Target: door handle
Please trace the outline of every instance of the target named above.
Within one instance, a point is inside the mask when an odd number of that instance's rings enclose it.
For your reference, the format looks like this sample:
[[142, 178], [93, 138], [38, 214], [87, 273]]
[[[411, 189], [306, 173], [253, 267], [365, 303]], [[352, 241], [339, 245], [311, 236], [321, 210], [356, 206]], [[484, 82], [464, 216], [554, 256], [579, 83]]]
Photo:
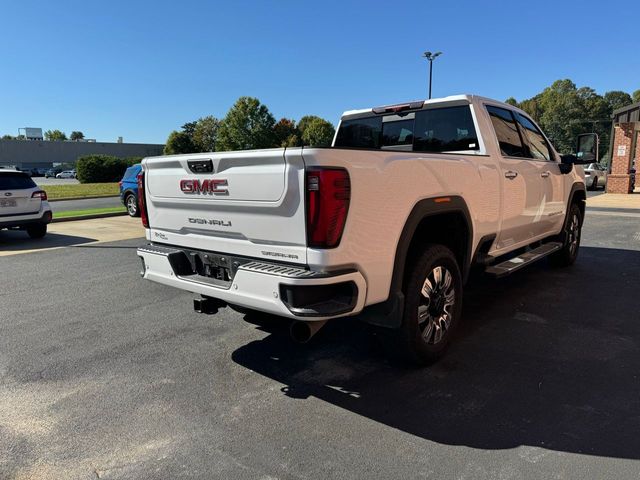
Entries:
[[544, 171], [546, 172], [542, 172], [541, 175], [542, 178], [548, 178], [550, 176], [550, 172], [548, 171]]
[[517, 177], [518, 173], [514, 171], [508, 171], [504, 173], [505, 177], [509, 179], [513, 179]]

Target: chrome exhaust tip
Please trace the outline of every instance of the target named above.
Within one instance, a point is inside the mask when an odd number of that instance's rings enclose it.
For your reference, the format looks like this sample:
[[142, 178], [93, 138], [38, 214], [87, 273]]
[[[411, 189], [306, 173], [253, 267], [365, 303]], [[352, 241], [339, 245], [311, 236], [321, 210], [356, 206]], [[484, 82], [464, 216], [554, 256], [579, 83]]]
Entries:
[[292, 321], [290, 328], [290, 335], [293, 340], [298, 343], [303, 344], [307, 343], [328, 321], [324, 320], [322, 321], [312, 321], [308, 322], [304, 321]]

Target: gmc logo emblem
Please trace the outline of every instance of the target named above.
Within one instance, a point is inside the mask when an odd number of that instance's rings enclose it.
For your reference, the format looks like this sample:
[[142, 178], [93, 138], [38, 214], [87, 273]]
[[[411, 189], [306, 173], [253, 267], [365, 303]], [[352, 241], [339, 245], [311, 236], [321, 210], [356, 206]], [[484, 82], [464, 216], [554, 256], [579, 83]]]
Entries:
[[228, 195], [229, 193], [228, 189], [226, 188], [228, 184], [226, 179], [206, 179], [201, 181], [197, 179], [184, 179], [180, 181], [180, 188], [182, 192], [190, 194], [205, 194], [224, 195]]

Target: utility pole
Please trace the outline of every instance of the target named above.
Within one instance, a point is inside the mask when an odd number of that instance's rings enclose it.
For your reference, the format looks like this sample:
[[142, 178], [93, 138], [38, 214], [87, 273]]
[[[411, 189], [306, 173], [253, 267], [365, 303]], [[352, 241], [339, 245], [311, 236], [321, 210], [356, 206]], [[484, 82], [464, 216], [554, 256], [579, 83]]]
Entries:
[[428, 98], [431, 99], [432, 95], [432, 74], [433, 62], [436, 58], [442, 54], [442, 52], [437, 52], [433, 53], [429, 51], [425, 51], [422, 56], [428, 60], [429, 62], [429, 79]]

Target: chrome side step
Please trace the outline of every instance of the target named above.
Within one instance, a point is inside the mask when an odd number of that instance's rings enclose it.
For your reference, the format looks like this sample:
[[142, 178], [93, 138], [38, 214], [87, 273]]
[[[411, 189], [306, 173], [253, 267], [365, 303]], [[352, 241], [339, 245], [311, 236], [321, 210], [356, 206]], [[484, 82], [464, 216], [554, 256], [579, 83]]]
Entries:
[[502, 277], [510, 274], [563, 248], [561, 242], [548, 242], [536, 248], [521, 254], [513, 258], [504, 261], [498, 264], [492, 265], [486, 268], [485, 272], [490, 275], [497, 277]]

